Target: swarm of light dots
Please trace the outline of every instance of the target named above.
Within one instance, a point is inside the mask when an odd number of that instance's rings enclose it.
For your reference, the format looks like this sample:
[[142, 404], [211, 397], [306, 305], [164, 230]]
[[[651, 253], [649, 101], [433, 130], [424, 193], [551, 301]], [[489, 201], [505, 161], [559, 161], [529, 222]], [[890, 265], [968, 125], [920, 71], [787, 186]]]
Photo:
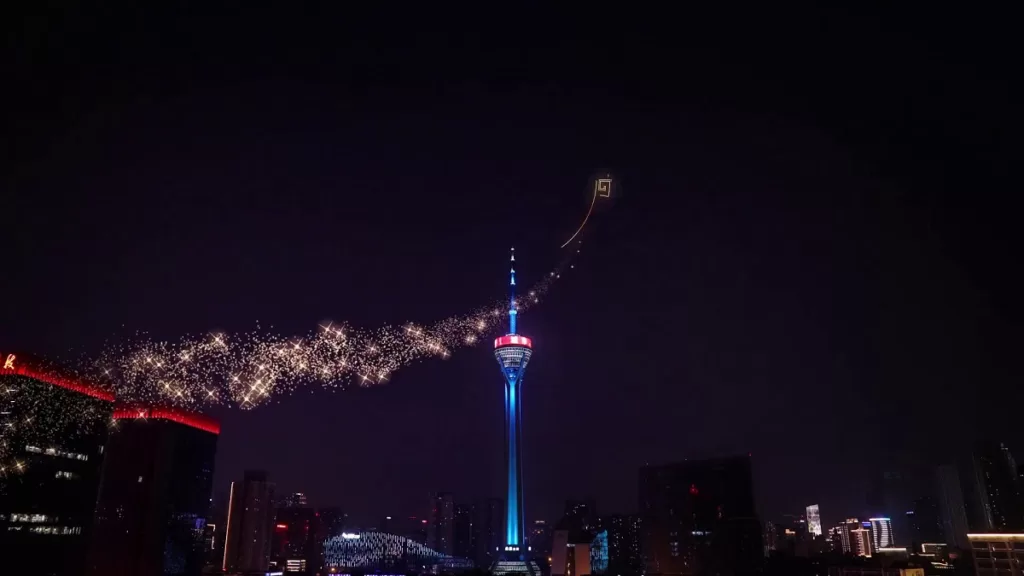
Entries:
[[[111, 384], [119, 400], [192, 406], [200, 404], [228, 404], [250, 409], [281, 395], [318, 385], [327, 388], [342, 388], [353, 385], [369, 386], [387, 381], [400, 368], [427, 358], [447, 359], [457, 348], [475, 346], [507, 324], [508, 302], [502, 301], [467, 314], [450, 317], [428, 325], [383, 326], [375, 329], [359, 329], [343, 324], [325, 323], [303, 336], [288, 337], [260, 332], [232, 334], [214, 333], [167, 343], [138, 339], [106, 349], [97, 363], [100, 379]], [[579, 253], [578, 246], [565, 261], [549, 273], [517, 301], [518, 310], [524, 311], [539, 303], [554, 283], [573, 266], [571, 257]]]

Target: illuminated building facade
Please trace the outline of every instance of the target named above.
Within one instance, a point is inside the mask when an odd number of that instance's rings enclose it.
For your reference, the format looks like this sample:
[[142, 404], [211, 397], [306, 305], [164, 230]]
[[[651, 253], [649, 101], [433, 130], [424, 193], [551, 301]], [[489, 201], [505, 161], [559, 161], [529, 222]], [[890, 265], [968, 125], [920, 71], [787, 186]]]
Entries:
[[870, 518], [870, 527], [872, 531], [873, 541], [875, 549], [890, 548], [895, 546], [895, 542], [892, 527], [891, 519], [887, 517]]
[[661, 466], [644, 466], [639, 472], [640, 539], [646, 574], [753, 573], [760, 569], [764, 556], [762, 534], [754, 502], [751, 461], [748, 456], [718, 459], [687, 461]]
[[819, 536], [823, 535], [819, 509], [819, 505], [815, 504], [807, 507], [806, 510], [806, 520], [808, 533], [813, 537]]
[[1024, 533], [974, 533], [966, 535], [969, 542], [974, 562], [974, 574], [989, 576], [1015, 576], [1024, 574]]
[[601, 516], [600, 521], [601, 528], [607, 530], [608, 546], [608, 574], [627, 576], [642, 574], [642, 559], [640, 547], [640, 521], [637, 515], [614, 515], [612, 516]]
[[505, 385], [505, 409], [506, 461], [507, 465], [504, 534], [503, 559], [491, 570], [495, 572], [527, 572], [535, 575], [540, 568], [528, 556], [523, 503], [522, 460], [522, 423], [521, 408], [523, 376], [532, 354], [532, 339], [517, 334], [517, 320], [518, 310], [515, 294], [516, 280], [514, 267], [515, 266], [514, 248], [511, 257], [510, 285], [509, 333], [494, 340], [494, 355], [501, 369]]
[[858, 556], [870, 557], [874, 554], [875, 548], [874, 540], [872, 535], [871, 522], [862, 522], [859, 527], [849, 529], [850, 539], [851, 553]]
[[199, 575], [204, 565], [204, 539], [208, 537], [207, 530], [215, 455], [220, 425], [209, 417], [169, 408], [122, 407], [114, 410], [112, 428], [106, 447], [106, 454], [96, 508], [96, 518], [87, 574], [98, 576], [155, 576], [167, 574]]
[[4, 551], [2, 573], [16, 574], [81, 575], [85, 567], [110, 420], [113, 409], [113, 395], [95, 386], [63, 377], [53, 370], [26, 362], [12, 354], [0, 354], [0, 531], [0, 550]]
[[269, 565], [274, 514], [273, 501], [275, 486], [268, 481], [266, 471], [245, 471], [243, 482], [232, 482], [230, 490], [224, 556], [221, 569], [226, 572], [254, 572], [265, 571]]

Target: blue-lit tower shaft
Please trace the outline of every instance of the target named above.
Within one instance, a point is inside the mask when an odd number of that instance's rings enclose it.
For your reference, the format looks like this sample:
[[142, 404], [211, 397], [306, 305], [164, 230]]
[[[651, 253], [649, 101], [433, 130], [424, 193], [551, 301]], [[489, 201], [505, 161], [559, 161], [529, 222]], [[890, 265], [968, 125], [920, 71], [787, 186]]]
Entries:
[[495, 340], [495, 356], [501, 367], [505, 382], [506, 457], [507, 465], [507, 481], [505, 527], [506, 550], [519, 551], [525, 546], [525, 526], [523, 506], [522, 457], [521, 431], [522, 427], [521, 406], [521, 394], [523, 375], [532, 353], [532, 339], [517, 334], [517, 306], [515, 296], [514, 250], [511, 257], [512, 267], [510, 274], [510, 333]]

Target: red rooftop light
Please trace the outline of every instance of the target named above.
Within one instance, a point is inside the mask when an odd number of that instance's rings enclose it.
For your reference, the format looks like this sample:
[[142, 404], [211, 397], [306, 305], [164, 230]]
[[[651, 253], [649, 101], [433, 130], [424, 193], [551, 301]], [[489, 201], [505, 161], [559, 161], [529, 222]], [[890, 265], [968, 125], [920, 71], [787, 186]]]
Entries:
[[37, 369], [21, 361], [14, 355], [7, 355], [5, 362], [0, 369], [0, 374], [11, 375], [18, 375], [26, 377], [102, 400], [110, 402], [114, 402], [114, 393], [104, 390], [96, 386], [73, 379], [63, 377], [51, 372]]
[[515, 335], [507, 335], [496, 338], [494, 344], [495, 348], [498, 348], [506, 346], [519, 346], [532, 349], [532, 341], [530, 337]]
[[122, 406], [115, 409], [113, 413], [113, 419], [135, 419], [140, 418], [168, 420], [214, 434], [220, 435], [220, 423], [210, 417], [202, 414], [188, 412], [180, 409], [168, 407], [156, 407]]

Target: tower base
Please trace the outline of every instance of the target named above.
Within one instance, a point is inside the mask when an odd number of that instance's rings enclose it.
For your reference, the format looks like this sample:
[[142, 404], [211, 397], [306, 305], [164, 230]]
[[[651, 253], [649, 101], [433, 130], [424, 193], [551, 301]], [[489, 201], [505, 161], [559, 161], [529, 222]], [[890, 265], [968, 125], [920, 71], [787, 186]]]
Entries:
[[526, 576], [541, 576], [540, 568], [536, 561], [529, 559], [524, 560], [520, 559], [500, 559], [494, 563], [491, 569], [491, 573], [495, 576], [510, 576], [514, 574], [518, 574]]

